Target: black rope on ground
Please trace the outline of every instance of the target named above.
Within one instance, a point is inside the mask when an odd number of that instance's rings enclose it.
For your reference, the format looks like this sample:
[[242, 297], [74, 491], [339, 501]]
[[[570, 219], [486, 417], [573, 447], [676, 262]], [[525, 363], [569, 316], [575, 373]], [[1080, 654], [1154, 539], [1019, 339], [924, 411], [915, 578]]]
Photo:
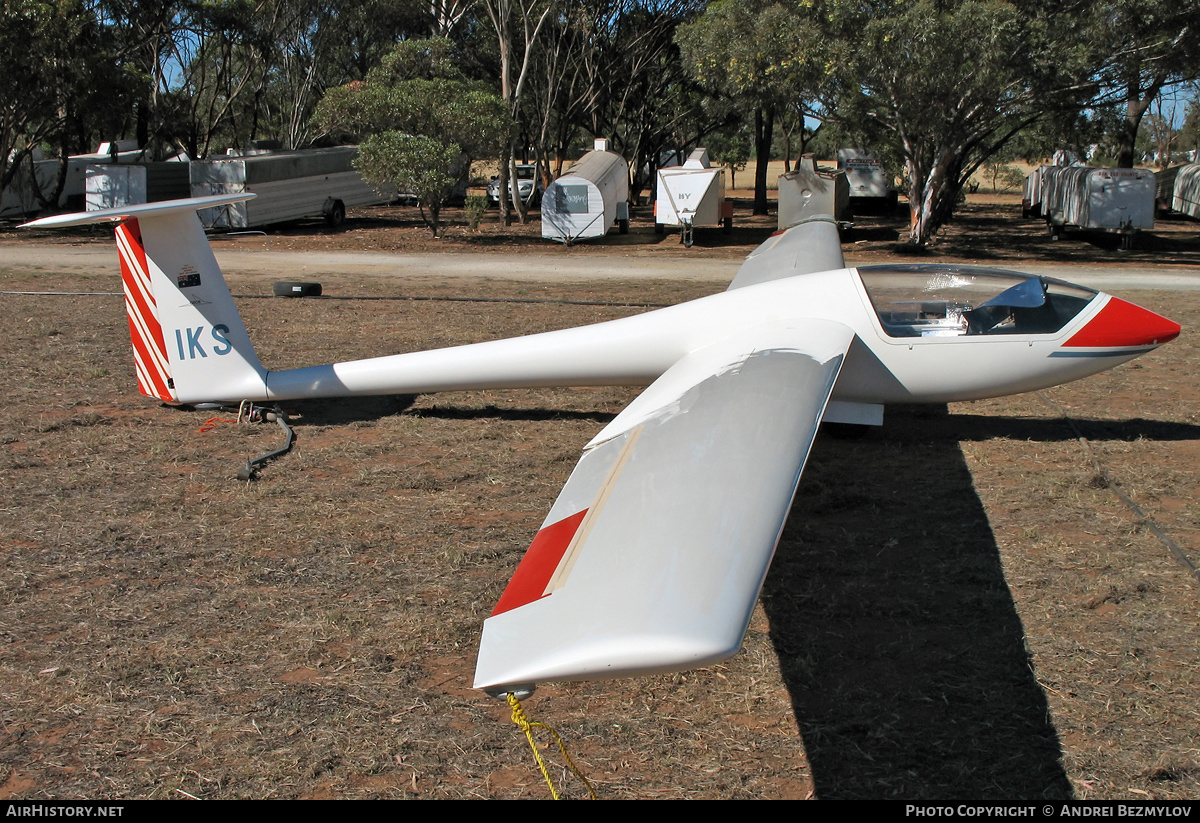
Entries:
[[1200, 571], [1180, 546], [1163, 531], [1153, 519], [1146, 515], [1139, 505], [1129, 497], [1111, 477], [1099, 461], [1086, 438], [1082, 433], [1076, 423], [1064, 410], [1041, 391], [1034, 393], [1045, 403], [1057, 412], [1060, 417], [1067, 423], [1087, 454], [1097, 475], [1108, 489], [1114, 492], [1117, 496], [1137, 517], [1168, 549], [1171, 553], [1189, 572], [1195, 578], [1200, 582]]

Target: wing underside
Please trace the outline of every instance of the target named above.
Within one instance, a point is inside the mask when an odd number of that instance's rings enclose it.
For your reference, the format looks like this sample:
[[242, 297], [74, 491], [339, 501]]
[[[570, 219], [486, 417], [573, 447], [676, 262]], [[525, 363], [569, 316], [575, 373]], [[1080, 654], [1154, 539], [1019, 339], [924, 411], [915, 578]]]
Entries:
[[475, 686], [496, 693], [530, 687], [539, 682], [624, 676], [692, 668], [731, 656], [739, 648], [823, 412], [854, 334], [842, 324], [810, 321], [803, 326], [775, 325], [749, 330], [687, 355], [623, 412], [587, 448], [483, 630]]

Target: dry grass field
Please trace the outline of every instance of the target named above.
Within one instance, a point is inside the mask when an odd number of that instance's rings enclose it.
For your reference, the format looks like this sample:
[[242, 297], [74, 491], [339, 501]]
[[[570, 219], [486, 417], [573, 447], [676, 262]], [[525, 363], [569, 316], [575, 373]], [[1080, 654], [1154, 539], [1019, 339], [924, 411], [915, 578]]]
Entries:
[[[6, 328], [0, 413], [0, 798], [543, 798], [548, 792], [505, 705], [470, 689], [479, 630], [587, 440], [635, 395], [628, 389], [505, 391], [294, 404], [299, 444], [249, 484], [234, 478], [243, 461], [280, 444], [278, 427], [212, 421], [210, 413], [164, 408], [136, 394], [120, 297], [19, 295], [0, 294]], [[1042, 393], [938, 408], [889, 409], [884, 427], [855, 440], [820, 434], [742, 652], [720, 666], [655, 678], [543, 686], [525, 705], [531, 715], [554, 726], [602, 798], [1146, 799], [1200, 797], [1198, 578], [1154, 533], [1166, 534], [1193, 564], [1200, 561], [1200, 384], [1196, 377], [1200, 293], [1146, 292], [1122, 294], [1184, 324], [1182, 338], [1118, 370]], [[696, 282], [546, 283], [343, 277], [322, 277], [328, 299], [270, 300], [269, 280], [229, 277], [264, 363], [281, 368], [590, 323], [715, 292], [724, 284]], [[110, 292], [120, 287], [112, 275], [15, 271], [0, 261], [0, 290]], [[545, 753], [568, 797], [585, 795], [552, 748]], [[885, 242], [873, 233], [858, 249], [883, 256]]]

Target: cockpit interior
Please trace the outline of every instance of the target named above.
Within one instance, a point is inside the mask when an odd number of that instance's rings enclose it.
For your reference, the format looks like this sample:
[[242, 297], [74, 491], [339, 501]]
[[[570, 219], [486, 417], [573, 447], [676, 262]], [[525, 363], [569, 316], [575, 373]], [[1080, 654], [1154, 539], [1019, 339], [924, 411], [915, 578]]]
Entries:
[[1009, 271], [948, 265], [883, 265], [857, 268], [859, 275], [885, 333], [892, 337], [941, 337], [1012, 334], [1051, 334], [1059, 331], [1097, 296], [1098, 292], [1049, 278]]

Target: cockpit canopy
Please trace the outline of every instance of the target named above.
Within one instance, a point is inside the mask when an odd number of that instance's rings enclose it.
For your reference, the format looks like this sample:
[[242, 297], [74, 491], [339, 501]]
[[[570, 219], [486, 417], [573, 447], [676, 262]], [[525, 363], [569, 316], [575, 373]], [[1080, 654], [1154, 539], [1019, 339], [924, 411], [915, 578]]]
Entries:
[[912, 337], [1020, 334], [1051, 334], [1060, 330], [1097, 296], [1098, 292], [1053, 279], [1009, 271], [949, 265], [885, 265], [858, 268], [858, 273], [886, 334], [893, 337]]

